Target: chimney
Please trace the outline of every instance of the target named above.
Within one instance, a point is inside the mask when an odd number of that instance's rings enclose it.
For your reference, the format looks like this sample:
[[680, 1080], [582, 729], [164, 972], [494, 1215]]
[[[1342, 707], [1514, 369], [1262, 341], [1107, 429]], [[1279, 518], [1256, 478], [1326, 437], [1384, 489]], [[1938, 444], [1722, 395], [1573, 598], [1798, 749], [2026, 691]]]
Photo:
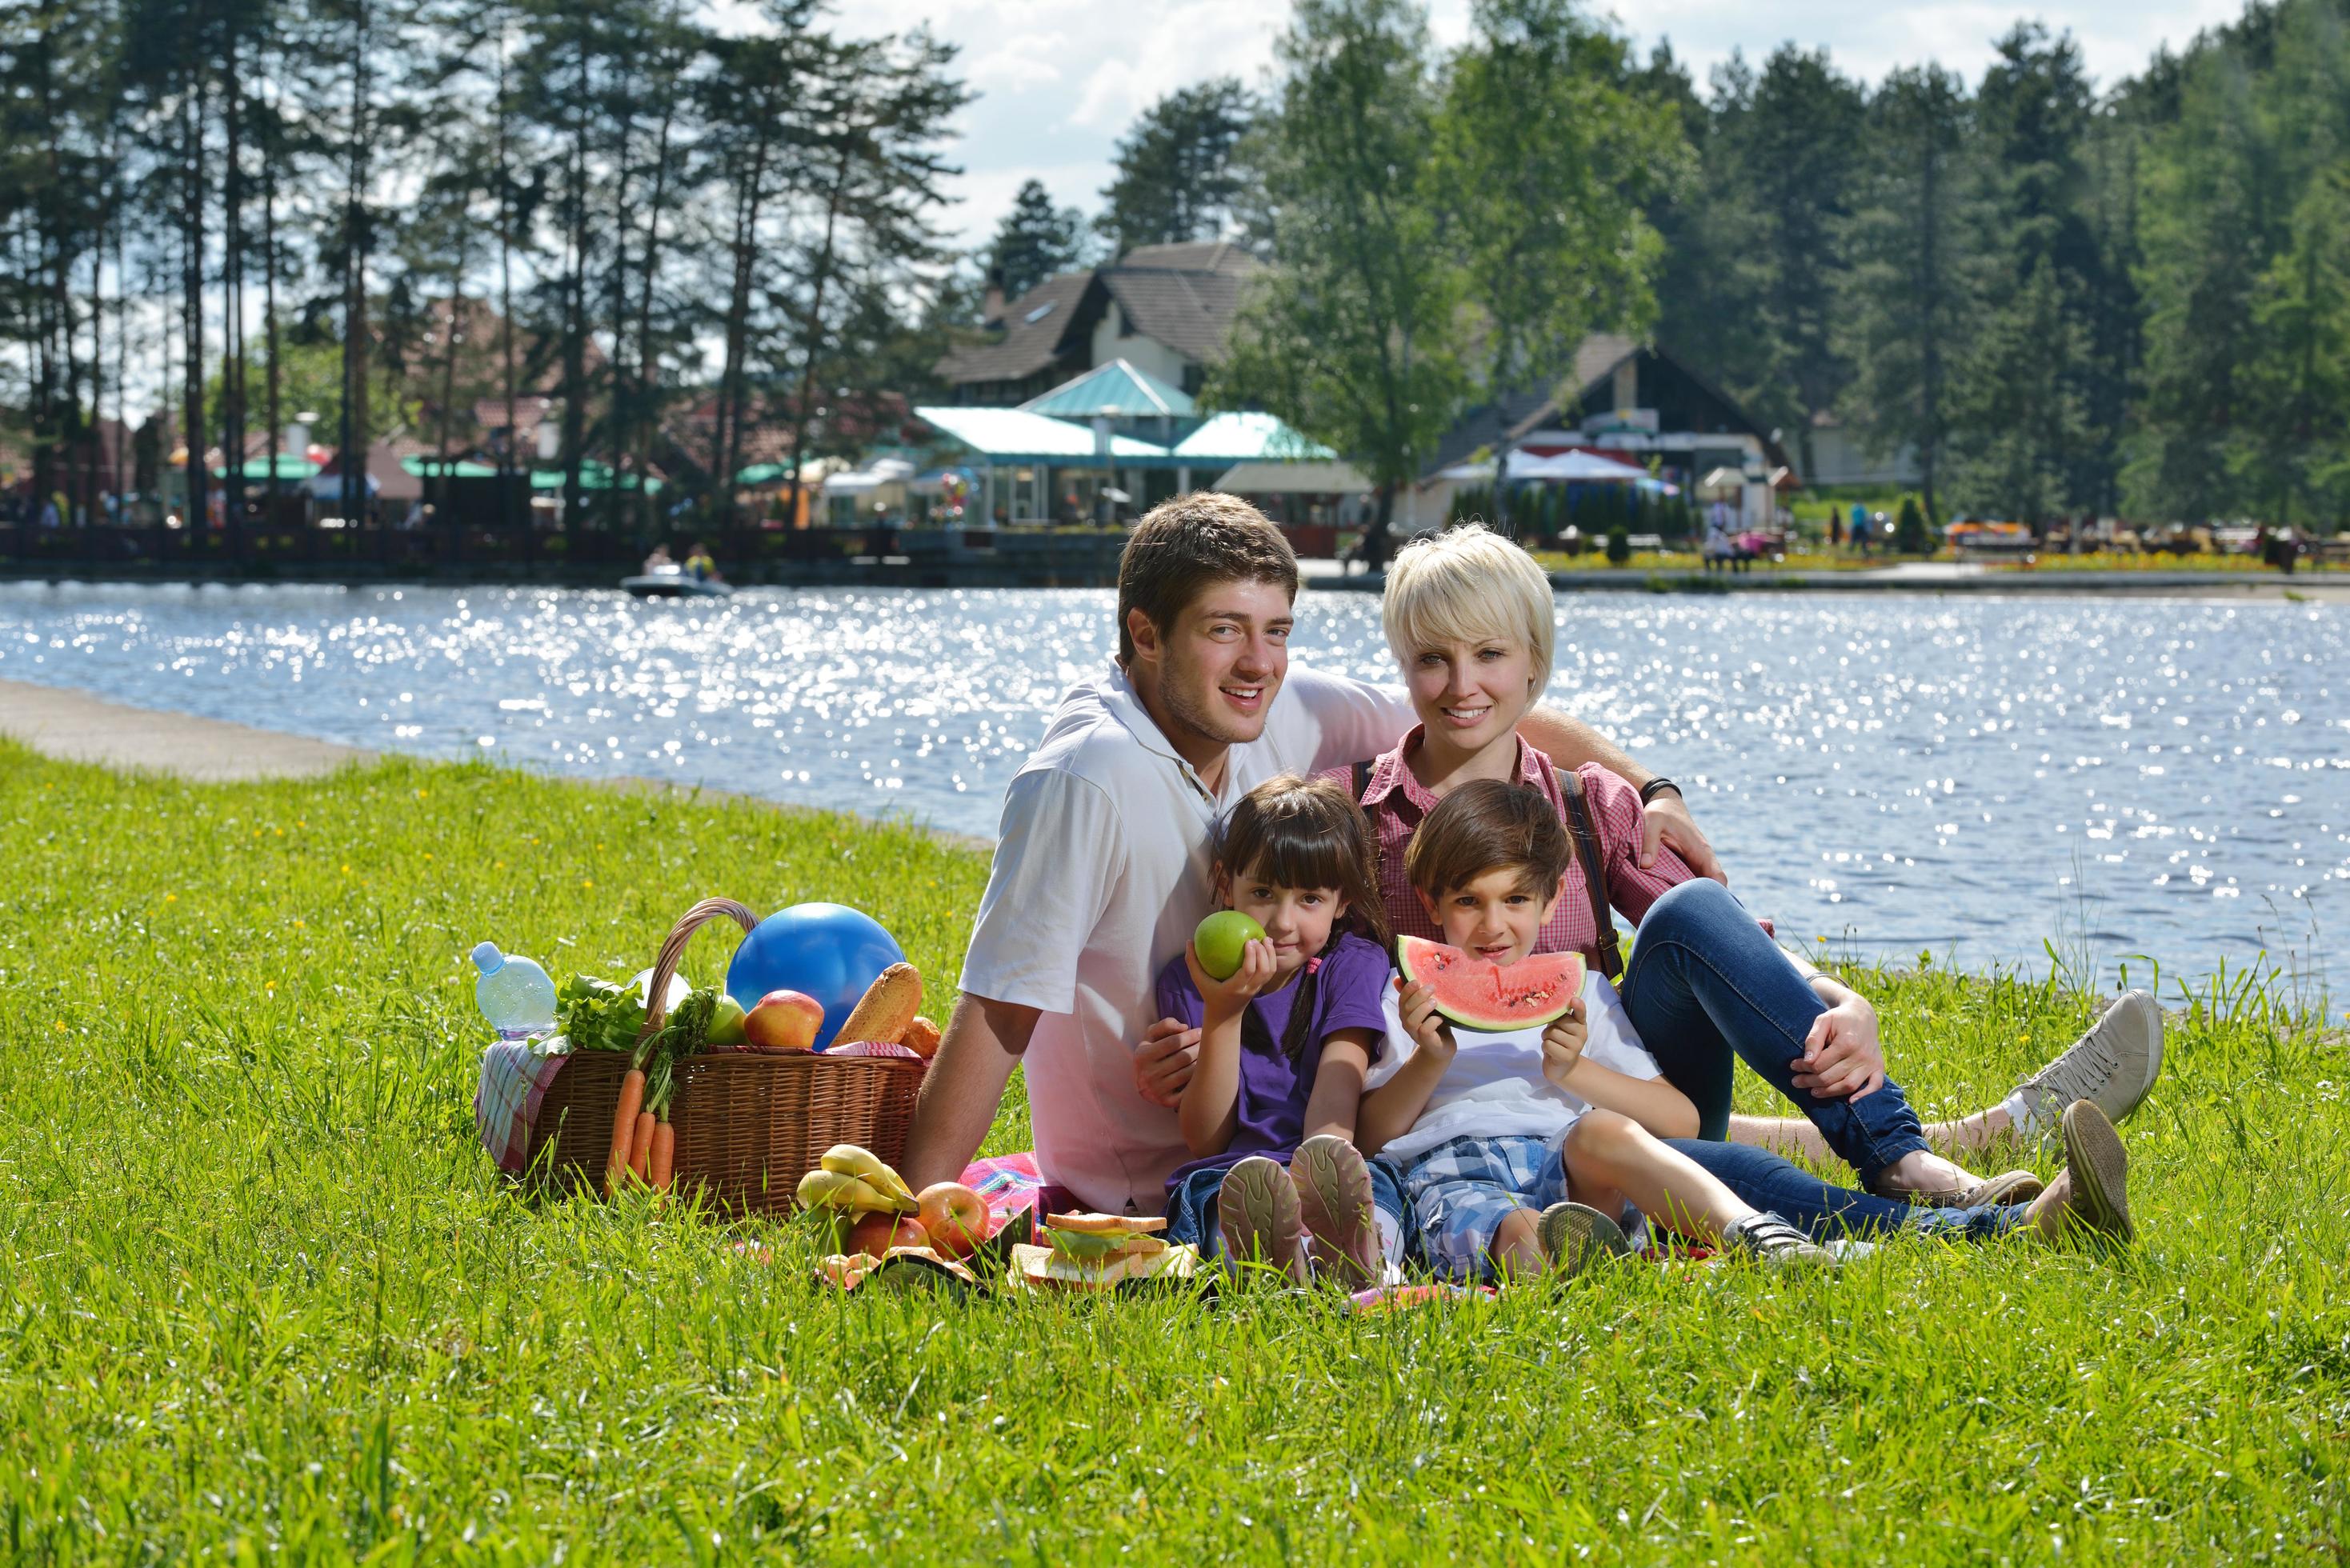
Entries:
[[1003, 325], [1006, 308], [1006, 302], [1003, 286], [1003, 270], [999, 267], [991, 266], [988, 271], [983, 308], [982, 326], [992, 330]]

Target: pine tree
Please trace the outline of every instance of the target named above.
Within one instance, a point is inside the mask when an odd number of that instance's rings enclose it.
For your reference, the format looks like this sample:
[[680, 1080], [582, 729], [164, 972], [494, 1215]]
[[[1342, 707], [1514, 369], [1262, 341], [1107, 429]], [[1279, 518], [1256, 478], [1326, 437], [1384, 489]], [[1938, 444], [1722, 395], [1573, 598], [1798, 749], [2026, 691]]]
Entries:
[[1176, 90], [1149, 108], [1117, 147], [1114, 182], [1101, 192], [1107, 205], [1094, 226], [1117, 255], [1141, 245], [1173, 244], [1218, 237], [1233, 225], [1232, 208], [1243, 189], [1234, 153], [1253, 118], [1254, 104], [1238, 79], [1225, 77]]
[[1031, 178], [1021, 186], [1011, 212], [999, 227], [990, 251], [991, 263], [1008, 302], [1018, 299], [1049, 277], [1074, 268], [1082, 257], [1083, 218], [1076, 208], [1056, 209], [1042, 182]]

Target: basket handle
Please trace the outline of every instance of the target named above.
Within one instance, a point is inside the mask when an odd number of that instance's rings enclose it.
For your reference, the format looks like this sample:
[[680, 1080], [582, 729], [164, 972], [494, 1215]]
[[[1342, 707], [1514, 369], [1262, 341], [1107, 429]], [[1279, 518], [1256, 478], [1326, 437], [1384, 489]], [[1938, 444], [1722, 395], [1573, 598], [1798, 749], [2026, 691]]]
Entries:
[[748, 935], [758, 925], [758, 918], [746, 905], [723, 898], [711, 898], [697, 903], [678, 919], [662, 946], [648, 985], [645, 1023], [639, 1036], [640, 1042], [660, 1028], [665, 1019], [667, 992], [691, 937], [702, 926], [722, 917], [731, 917]]

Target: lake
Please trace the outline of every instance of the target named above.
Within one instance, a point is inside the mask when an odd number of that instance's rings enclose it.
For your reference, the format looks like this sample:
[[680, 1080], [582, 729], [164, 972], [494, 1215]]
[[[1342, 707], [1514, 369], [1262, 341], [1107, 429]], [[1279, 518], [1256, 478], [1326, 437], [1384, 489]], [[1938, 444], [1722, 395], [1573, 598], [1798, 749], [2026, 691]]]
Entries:
[[[2119, 961], [2192, 979], [2266, 951], [2316, 981], [2350, 920], [2350, 607], [2132, 598], [1794, 595], [1672, 597], [1584, 593], [1560, 597], [1561, 655], [1552, 696], [1681, 783], [1745, 900], [1789, 936], [1857, 950], [2045, 971], [2050, 940], [2069, 962], [2111, 975]], [[648, 775], [992, 835], [1003, 788], [1034, 746], [1057, 694], [1101, 667], [1112, 648], [1108, 591], [752, 589], [723, 603], [639, 603], [614, 592], [515, 589], [144, 587], [0, 585], [0, 678], [83, 688], [117, 700], [434, 757], [484, 756], [561, 774]], [[1301, 660], [1376, 680], [1391, 673], [1372, 594], [1308, 590], [1294, 646]]]

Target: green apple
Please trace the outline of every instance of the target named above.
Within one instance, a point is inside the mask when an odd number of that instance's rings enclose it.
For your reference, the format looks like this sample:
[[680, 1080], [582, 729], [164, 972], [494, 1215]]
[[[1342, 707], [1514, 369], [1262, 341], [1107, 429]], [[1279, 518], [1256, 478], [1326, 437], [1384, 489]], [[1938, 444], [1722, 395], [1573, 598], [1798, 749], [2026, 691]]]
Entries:
[[1266, 933], [1256, 920], [1236, 910], [1221, 910], [1208, 916], [1198, 927], [1192, 941], [1201, 968], [1211, 978], [1221, 981], [1231, 977], [1242, 967], [1246, 941], [1265, 940]]

